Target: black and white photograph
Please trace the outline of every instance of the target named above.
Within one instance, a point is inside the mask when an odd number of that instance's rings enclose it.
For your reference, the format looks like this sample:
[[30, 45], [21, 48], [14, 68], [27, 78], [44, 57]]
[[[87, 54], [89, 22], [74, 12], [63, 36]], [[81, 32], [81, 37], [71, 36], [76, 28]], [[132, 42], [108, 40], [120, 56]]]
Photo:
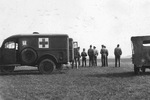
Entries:
[[149, 100], [150, 95], [150, 0], [0, 0], [0, 100]]

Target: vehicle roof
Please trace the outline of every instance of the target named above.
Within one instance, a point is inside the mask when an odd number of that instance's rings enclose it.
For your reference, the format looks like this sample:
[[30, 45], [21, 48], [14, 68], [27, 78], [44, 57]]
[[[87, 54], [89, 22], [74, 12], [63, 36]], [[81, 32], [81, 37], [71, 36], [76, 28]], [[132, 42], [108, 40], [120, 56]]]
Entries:
[[148, 36], [132, 36], [131, 38], [132, 42], [134, 40], [150, 40], [150, 35], [146, 35]]
[[50, 36], [67, 36], [68, 38], [68, 35], [66, 34], [16, 34], [18, 35], [13, 35], [7, 38], [8, 39], [14, 38], [12, 39], [16, 38], [29, 37], [34, 37], [45, 36], [49, 37]]

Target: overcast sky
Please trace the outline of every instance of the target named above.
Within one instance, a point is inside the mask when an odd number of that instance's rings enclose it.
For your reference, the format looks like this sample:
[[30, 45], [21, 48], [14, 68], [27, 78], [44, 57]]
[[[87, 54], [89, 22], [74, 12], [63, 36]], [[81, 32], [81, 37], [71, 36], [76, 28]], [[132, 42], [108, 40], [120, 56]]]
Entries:
[[0, 0], [0, 44], [1, 44], [4, 39], [11, 35], [18, 34], [31, 34], [34, 32], [39, 32], [40, 34], [45, 33], [61, 33], [68, 34], [70, 38], [71, 36], [76, 42], [77, 40], [81, 48], [81, 52], [83, 48], [88, 49], [91, 44], [97, 47], [98, 50], [100, 50], [102, 44], [106, 45], [109, 52], [109, 57], [113, 56], [114, 49], [119, 43], [123, 52], [123, 56], [131, 55], [131, 42], [130, 40], [131, 36], [142, 35], [150, 35], [150, 0]]

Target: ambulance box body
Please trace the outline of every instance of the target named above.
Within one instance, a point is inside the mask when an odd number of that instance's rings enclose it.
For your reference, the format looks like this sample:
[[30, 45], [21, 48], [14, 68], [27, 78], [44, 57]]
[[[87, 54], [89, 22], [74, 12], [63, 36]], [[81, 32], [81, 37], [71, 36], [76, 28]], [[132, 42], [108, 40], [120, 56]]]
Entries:
[[55, 69], [60, 68], [62, 64], [67, 64], [69, 61], [69, 38], [67, 34], [33, 34], [27, 35], [21, 34], [23, 35], [15, 35], [11, 36], [4, 40], [4, 41], [0, 49], [0, 61], [1, 71], [4, 72], [10, 72], [14, 70], [15, 66], [22, 66], [24, 65], [38, 67], [39, 71], [42, 73], [50, 73]]

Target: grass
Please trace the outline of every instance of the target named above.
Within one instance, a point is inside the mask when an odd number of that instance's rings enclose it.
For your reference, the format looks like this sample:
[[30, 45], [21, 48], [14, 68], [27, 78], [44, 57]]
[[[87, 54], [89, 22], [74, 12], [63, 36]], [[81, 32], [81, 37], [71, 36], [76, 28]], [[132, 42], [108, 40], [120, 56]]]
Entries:
[[100, 61], [98, 64], [99, 66], [95, 67], [84, 67], [86, 68], [79, 67], [79, 69], [64, 69], [61, 73], [57, 71], [50, 75], [41, 75], [36, 69], [32, 69], [28, 70], [25, 68], [17, 68], [15, 72], [15, 73], [8, 75], [1, 75], [0, 78], [0, 91], [1, 99], [6, 100], [148, 100], [148, 98], [150, 98], [149, 92], [150, 94], [150, 79], [149, 74], [150, 76], [149, 70], [146, 70], [146, 73], [136, 76], [133, 72], [133, 66], [130, 60], [124, 59], [122, 59], [121, 66], [121, 67], [116, 68], [115, 69], [113, 60], [109, 60], [109, 67], [100, 67]]

